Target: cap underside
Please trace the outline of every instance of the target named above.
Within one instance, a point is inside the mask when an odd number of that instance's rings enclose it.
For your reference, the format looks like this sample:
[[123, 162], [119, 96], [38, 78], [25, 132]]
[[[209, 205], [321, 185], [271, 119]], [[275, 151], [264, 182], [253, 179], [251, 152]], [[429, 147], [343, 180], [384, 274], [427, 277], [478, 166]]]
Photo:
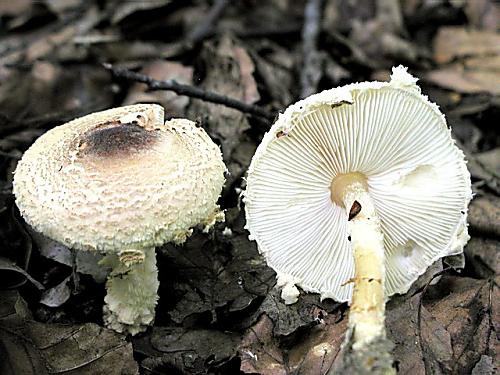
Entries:
[[[416, 84], [408, 90], [377, 82], [371, 89], [368, 83], [349, 86], [351, 97], [340, 105], [314, 102], [314, 97], [296, 104], [279, 119], [260, 145], [249, 170], [245, 199], [247, 218], [247, 227], [270, 265], [281, 274], [290, 275], [297, 285], [308, 291], [320, 292], [323, 298], [330, 297], [340, 301], [349, 301], [352, 291], [352, 283], [346, 283], [354, 274], [353, 256], [347, 232], [348, 214], [344, 208], [332, 203], [330, 186], [336, 175], [358, 172], [366, 176], [369, 190], [381, 222], [386, 252], [386, 290], [388, 295], [405, 292], [416, 278], [438, 258], [460, 250], [450, 246], [460, 233], [467, 238], [465, 223], [467, 205], [471, 197], [470, 180], [462, 153], [453, 143], [443, 117], [438, 110], [419, 93]], [[323, 102], [329, 92], [318, 94]], [[331, 97], [338, 98], [339, 94], [333, 89]], [[296, 114], [301, 106], [300, 116]]]

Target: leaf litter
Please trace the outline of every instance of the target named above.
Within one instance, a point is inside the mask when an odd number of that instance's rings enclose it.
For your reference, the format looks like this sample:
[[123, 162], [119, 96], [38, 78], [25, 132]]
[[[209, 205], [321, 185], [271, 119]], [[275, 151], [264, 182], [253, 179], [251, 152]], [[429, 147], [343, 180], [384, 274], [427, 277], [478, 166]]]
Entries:
[[[306, 1], [272, 0], [258, 7], [249, 2], [206, 2], [156, 1], [141, 5], [74, 0], [67, 2], [50, 0], [41, 5], [22, 1], [0, 5], [2, 15], [0, 53], [0, 199], [1, 279], [8, 281], [1, 292], [0, 336], [1, 374], [81, 373], [166, 374], [331, 374], [339, 364], [347, 319], [347, 306], [302, 293], [296, 305], [284, 306], [275, 287], [275, 276], [246, 235], [239, 194], [244, 187], [243, 178], [256, 147], [270, 124], [268, 120], [214, 104], [165, 91], [148, 91], [144, 85], [113, 77], [99, 65], [105, 62], [136, 70], [161, 81], [170, 79], [225, 95], [276, 114], [300, 96], [303, 52], [301, 35]], [[499, 141], [497, 122], [500, 106], [499, 93], [498, 4], [489, 0], [446, 2], [374, 0], [366, 1], [324, 0], [316, 50], [322, 61], [313, 84], [320, 90], [348, 82], [387, 77], [391, 66], [404, 63], [422, 79], [423, 91], [442, 107], [468, 158], [476, 196], [469, 209], [471, 240], [465, 249], [465, 267], [460, 271], [462, 259], [439, 261], [405, 295], [392, 298], [387, 306], [388, 333], [395, 344], [394, 357], [400, 374], [493, 374], [498, 371], [499, 293]], [[155, 325], [145, 333], [130, 340], [102, 327], [101, 312], [106, 270], [91, 271], [93, 260], [75, 258], [69, 250], [29, 233], [14, 215], [11, 181], [16, 162], [33, 141], [45, 131], [78, 116], [114, 106], [142, 101], [161, 103], [167, 108], [167, 116], [187, 117], [197, 121], [221, 147], [230, 172], [221, 201], [228, 220], [209, 235], [196, 231], [184, 246], [165, 246], [157, 251], [161, 282], [160, 297]], [[194, 41], [189, 37], [210, 12], [210, 22]], [[24, 280], [37, 280], [44, 292]]]

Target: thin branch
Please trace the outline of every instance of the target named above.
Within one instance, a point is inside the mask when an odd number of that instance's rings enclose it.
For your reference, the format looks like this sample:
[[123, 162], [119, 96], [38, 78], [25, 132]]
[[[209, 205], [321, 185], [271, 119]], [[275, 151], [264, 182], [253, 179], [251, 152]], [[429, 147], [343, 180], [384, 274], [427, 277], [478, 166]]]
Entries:
[[235, 109], [241, 112], [250, 114], [261, 117], [269, 121], [273, 121], [275, 116], [270, 112], [259, 106], [245, 103], [236, 99], [232, 98], [216, 93], [208, 91], [192, 86], [179, 83], [174, 80], [156, 80], [144, 74], [134, 72], [128, 69], [119, 67], [115, 67], [110, 64], [104, 63], [104, 68], [110, 71], [115, 77], [122, 78], [132, 81], [146, 84], [149, 89], [153, 91], [160, 90], [171, 91], [177, 94], [199, 99], [209, 102], [223, 105], [227, 107]]
[[303, 65], [300, 78], [301, 84], [301, 97], [304, 98], [316, 92], [317, 85], [321, 77], [321, 70], [322, 60], [317, 48], [318, 37], [321, 29], [321, 17], [323, 0], [308, 0], [304, 13], [304, 23], [302, 31], [303, 47]]
[[228, 0], [215, 0], [214, 3], [204, 19], [188, 34], [187, 39], [191, 44], [196, 44], [202, 41], [206, 38], [210, 36], [214, 33], [216, 24], [224, 12], [229, 2]]

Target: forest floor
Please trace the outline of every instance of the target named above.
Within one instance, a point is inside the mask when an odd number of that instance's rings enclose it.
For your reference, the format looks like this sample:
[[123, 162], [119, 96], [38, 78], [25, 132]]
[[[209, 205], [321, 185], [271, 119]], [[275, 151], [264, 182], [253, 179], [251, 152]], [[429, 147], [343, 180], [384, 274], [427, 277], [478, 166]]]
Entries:
[[[263, 374], [326, 374], [339, 357], [347, 322], [348, 306], [327, 299], [321, 302], [318, 295], [302, 293], [297, 304], [286, 306], [281, 300], [274, 273], [259, 254], [255, 242], [248, 240], [239, 192], [244, 188], [244, 177], [254, 151], [277, 114], [304, 95], [341, 85], [364, 80], [388, 80], [391, 67], [403, 63], [418, 79], [423, 91], [445, 114], [457, 143], [466, 153], [475, 196], [469, 207], [469, 228], [471, 237], [463, 255], [438, 260], [405, 295], [393, 297], [387, 305], [387, 334], [395, 344], [394, 357], [399, 374], [498, 374], [500, 350], [500, 199], [500, 62], [499, 5], [493, 0], [448, 1], [338, 0], [311, 1], [273, 0], [204, 1], [156, 0], [144, 1], [37, 0], [0, 1], [0, 374]], [[161, 103], [168, 117], [185, 117], [198, 122], [221, 147], [229, 172], [220, 202], [227, 219], [208, 234], [196, 231], [183, 246], [165, 245], [157, 250], [160, 286], [155, 325], [133, 339], [103, 328], [102, 313], [104, 293], [103, 275], [91, 271], [65, 247], [33, 233], [18, 214], [12, 193], [12, 173], [23, 152], [44, 132], [71, 119], [100, 110], [140, 102]], [[191, 88], [182, 96], [168, 90], [149, 90], [139, 77], [121, 72], [138, 72], [157, 81], [174, 80]], [[192, 97], [199, 88], [226, 96], [216, 104], [203, 95]], [[237, 109], [227, 107], [227, 98], [234, 99]]]

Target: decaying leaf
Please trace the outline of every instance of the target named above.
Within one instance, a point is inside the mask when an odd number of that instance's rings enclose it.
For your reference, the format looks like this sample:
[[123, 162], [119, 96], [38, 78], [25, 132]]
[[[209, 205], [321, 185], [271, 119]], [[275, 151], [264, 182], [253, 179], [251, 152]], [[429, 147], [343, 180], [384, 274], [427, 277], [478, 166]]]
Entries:
[[442, 87], [462, 93], [470, 94], [487, 93], [494, 95], [500, 95], [500, 69], [491, 70], [481, 69], [470, 69], [460, 64], [454, 64], [449, 66], [434, 70], [426, 74], [426, 80]]
[[233, 234], [229, 237], [219, 236], [216, 241], [209, 239], [206, 234], [196, 233], [181, 247], [169, 245], [163, 248], [166, 268], [165, 273], [169, 277], [169, 281], [162, 281], [161, 285], [168, 285], [169, 290], [173, 290], [177, 296], [177, 301], [174, 308], [167, 313], [176, 323], [182, 323], [187, 317], [207, 313], [212, 314], [212, 320], [216, 322], [219, 318], [216, 309], [222, 314], [229, 314], [246, 309], [256, 298], [265, 296], [275, 283], [275, 274], [265, 263], [258, 253], [255, 244], [247, 239], [247, 234], [237, 227], [233, 227]]
[[254, 326], [248, 329], [243, 338], [238, 348], [241, 358], [241, 365], [240, 369], [245, 373], [257, 373], [263, 375], [286, 375], [288, 372], [283, 354], [276, 340], [273, 335], [273, 322], [265, 313]]
[[252, 318], [252, 325], [264, 312], [273, 322], [273, 334], [276, 336], [287, 336], [295, 332], [300, 329], [310, 328], [316, 325], [330, 313], [334, 312], [341, 305], [330, 300], [320, 301], [318, 294], [302, 294], [297, 303], [290, 305], [286, 305], [281, 297], [281, 291], [277, 288], [273, 288], [266, 296], [264, 300]]
[[55, 286], [49, 289], [45, 290], [40, 299], [40, 303], [46, 306], [51, 307], [58, 307], [65, 303], [69, 299], [71, 295], [71, 288], [69, 284], [71, 280], [70, 275], [61, 282]]
[[[136, 84], [131, 87], [128, 95], [124, 101], [124, 105], [140, 103], [159, 103], [164, 107], [166, 116], [171, 117], [183, 117], [185, 114], [185, 109], [189, 103], [189, 98], [185, 96], [180, 96], [172, 92], [166, 91], [159, 91], [147, 92], [145, 86], [141, 84]], [[140, 72], [158, 80], [167, 80], [171, 79], [183, 84], [192, 84], [193, 68], [184, 66], [178, 63], [160, 60], [157, 60], [150, 63], [143, 68]]]
[[434, 56], [436, 61], [441, 64], [449, 62], [455, 59], [470, 56], [477, 56], [490, 57], [500, 53], [500, 36], [497, 32], [472, 30], [463, 27], [447, 26], [440, 28], [434, 42]]
[[43, 324], [30, 319], [25, 303], [16, 291], [0, 293], [0, 332], [0, 347], [6, 357], [0, 362], [3, 369], [2, 374], [30, 374], [65, 373], [86, 375], [106, 373], [106, 374], [127, 375], [138, 374], [138, 367], [132, 356], [132, 345], [124, 340], [124, 336], [92, 323], [81, 325]]
[[291, 88], [293, 81], [293, 61], [285, 49], [281, 46], [268, 42], [257, 47], [257, 52], [250, 51], [251, 55], [255, 62], [257, 75], [258, 74], [265, 88], [270, 94], [270, 98], [272, 106], [279, 109], [284, 108], [292, 102], [292, 98]]
[[496, 275], [500, 275], [500, 242], [496, 239], [479, 238], [473, 237], [468, 243], [464, 250], [466, 258], [467, 264], [473, 271], [475, 275], [486, 279]]
[[[226, 332], [222, 332], [218, 330], [200, 329], [194, 329], [187, 332], [185, 329], [178, 327], [155, 327], [151, 339], [151, 345], [162, 355], [156, 357], [156, 362], [161, 362], [162, 366], [169, 365], [185, 373], [199, 374], [204, 373], [206, 368], [215, 368], [228, 361], [236, 355], [236, 346], [240, 339], [240, 335], [236, 333]], [[145, 362], [149, 367], [154, 364], [155, 360]]]
[[500, 308], [500, 290], [496, 286], [499, 280], [477, 280], [464, 277], [444, 276], [437, 285], [428, 288], [423, 301], [421, 293], [394, 298], [388, 303], [387, 319], [388, 335], [395, 344], [394, 357], [399, 365], [399, 374], [429, 373], [436, 374], [446, 374], [469, 373], [482, 356], [494, 353], [498, 344], [498, 325], [494, 322]]
[[276, 336], [273, 321], [267, 314], [262, 314], [256, 324], [247, 330], [238, 348], [241, 358], [241, 370], [246, 373], [256, 373], [264, 375], [298, 374], [307, 375], [322, 375], [328, 372], [338, 357], [347, 327], [347, 319], [340, 320], [336, 314], [324, 314], [314, 327], [302, 332], [300, 338], [295, 345], [289, 348]]
[[170, 3], [172, 0], [149, 0], [145, 2], [141, 1], [135, 1], [117, 2], [118, 6], [113, 10], [113, 15], [111, 19], [112, 23], [118, 23], [130, 15], [140, 11], [156, 9], [164, 6]]
[[478, 153], [467, 157], [469, 159], [468, 168], [472, 177], [482, 180], [486, 185], [489, 188], [498, 195], [500, 194], [500, 173], [497, 168], [500, 164], [500, 148], [496, 148], [482, 153]]
[[463, 27], [451, 27], [447, 26], [440, 28], [434, 42], [434, 58], [439, 64], [452, 63], [438, 68], [425, 74], [426, 80], [444, 88], [467, 94], [488, 93], [492, 95], [500, 95], [500, 34], [490, 31], [471, 30]]
[[8, 279], [9, 277], [8, 272], [18, 273], [25, 277], [29, 281], [40, 290], [44, 289], [43, 285], [32, 277], [23, 269], [18, 266], [12, 261], [4, 257], [0, 257], [0, 274], [3, 274], [2, 279]]
[[471, 201], [469, 208], [468, 220], [471, 232], [481, 234], [495, 238], [500, 237], [500, 202], [498, 198], [489, 194], [485, 194], [484, 196], [478, 197]]
[[[8, 79], [0, 87], [0, 105], [3, 114], [22, 124], [27, 120], [37, 125], [52, 121], [51, 115], [57, 114], [53, 120], [60, 120], [70, 114], [68, 121], [77, 116], [109, 107], [112, 101], [112, 92], [109, 88], [110, 76], [98, 67], [75, 66], [71, 69], [60, 65], [44, 61], [37, 61], [31, 66], [29, 71], [18, 71], [11, 74]], [[33, 118], [39, 118], [39, 121], [33, 121]]]
[[75, 267], [77, 272], [90, 275], [99, 283], [103, 283], [110, 271], [110, 268], [99, 262], [105, 257], [99, 253], [91, 251], [73, 251], [62, 244], [52, 240], [30, 229], [30, 234], [37, 246], [39, 253], [45, 257], [70, 267]]
[[[253, 77], [254, 65], [247, 52], [232, 38], [225, 36], [214, 42], [206, 42], [201, 53], [201, 63], [205, 74], [203, 78], [201, 86], [206, 89], [251, 103], [259, 99], [256, 82]], [[229, 160], [243, 132], [249, 128], [248, 120], [244, 114], [235, 110], [196, 100], [192, 100], [188, 114], [195, 118], [203, 118], [210, 135], [221, 142], [225, 160]], [[239, 176], [239, 171], [229, 171]]]

